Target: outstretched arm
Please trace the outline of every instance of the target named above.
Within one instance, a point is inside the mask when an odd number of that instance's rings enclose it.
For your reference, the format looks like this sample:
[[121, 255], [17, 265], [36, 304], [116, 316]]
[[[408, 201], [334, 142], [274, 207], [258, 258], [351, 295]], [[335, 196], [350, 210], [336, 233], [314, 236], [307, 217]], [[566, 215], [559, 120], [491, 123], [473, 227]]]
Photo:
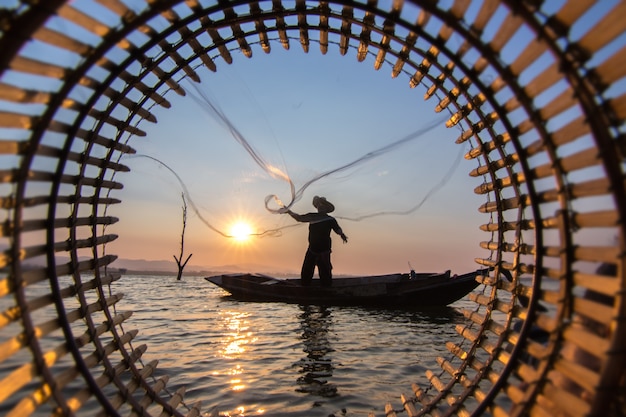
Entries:
[[300, 222], [305, 222], [309, 220], [305, 219], [305, 216], [292, 212], [291, 210], [287, 210], [286, 213], [288, 214], [297, 221]]
[[341, 240], [345, 243], [349, 242], [348, 241], [348, 238], [344, 233], [340, 226], [339, 227], [337, 223], [337, 227], [332, 229], [343, 239]]

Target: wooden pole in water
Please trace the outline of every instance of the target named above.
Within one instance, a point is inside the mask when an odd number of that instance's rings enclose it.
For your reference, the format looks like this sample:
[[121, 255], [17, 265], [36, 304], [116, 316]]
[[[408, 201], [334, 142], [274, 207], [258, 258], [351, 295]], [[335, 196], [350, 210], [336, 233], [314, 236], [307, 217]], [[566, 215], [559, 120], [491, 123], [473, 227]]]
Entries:
[[184, 268], [189, 260], [193, 254], [189, 254], [183, 264], [182, 260], [184, 255], [184, 237], [186, 225], [187, 213], [187, 207], [184, 194], [183, 192], [181, 195], [183, 202], [183, 208], [182, 206], [183, 214], [183, 223], [181, 237], [180, 252], [180, 256], [173, 255], [174, 259], [175, 259], [178, 267], [177, 280], [181, 280]]

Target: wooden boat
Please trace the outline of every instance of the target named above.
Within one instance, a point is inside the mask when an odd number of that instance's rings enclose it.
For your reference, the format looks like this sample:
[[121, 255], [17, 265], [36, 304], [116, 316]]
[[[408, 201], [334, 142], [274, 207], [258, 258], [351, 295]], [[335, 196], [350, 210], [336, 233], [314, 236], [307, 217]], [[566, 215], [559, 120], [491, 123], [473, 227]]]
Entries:
[[419, 308], [449, 305], [463, 297], [477, 286], [476, 276], [485, 271], [479, 270], [467, 274], [451, 276], [450, 271], [442, 273], [399, 273], [384, 275], [356, 277], [343, 277], [333, 278], [332, 287], [321, 287], [315, 278], [311, 286], [302, 286], [299, 279], [278, 279], [267, 275], [252, 273], [227, 274], [205, 277], [206, 280], [222, 288], [231, 294], [233, 298], [246, 301], [265, 301], [320, 305], [348, 305], [393, 307], [397, 306]]

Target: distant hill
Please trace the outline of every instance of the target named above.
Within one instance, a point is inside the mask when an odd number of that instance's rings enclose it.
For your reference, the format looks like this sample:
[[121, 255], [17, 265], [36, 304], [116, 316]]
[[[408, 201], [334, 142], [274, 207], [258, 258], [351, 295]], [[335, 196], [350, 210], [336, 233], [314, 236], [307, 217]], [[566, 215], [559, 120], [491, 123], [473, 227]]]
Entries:
[[[216, 265], [212, 266], [188, 264], [185, 268], [185, 274], [200, 273], [225, 273], [252, 272], [295, 276], [300, 274], [291, 271], [277, 269], [277, 268], [264, 265], [249, 263], [244, 264]], [[111, 266], [118, 269], [126, 269], [130, 274], [131, 272], [138, 273], [144, 272], [153, 273], [177, 273], [177, 266], [175, 261], [155, 260], [131, 259], [118, 258]]]
[[[299, 272], [295, 272], [284, 269], [259, 264], [249, 263], [243, 263], [241, 264], [211, 265], [206, 265], [188, 264], [184, 270], [184, 275], [215, 275], [225, 273], [249, 272], [262, 273], [278, 276], [288, 276], [292, 277], [299, 276]], [[169, 275], [176, 274], [178, 270], [175, 261], [157, 260], [132, 259], [118, 258], [109, 266], [113, 269], [122, 270], [127, 274], [164, 275]], [[43, 258], [26, 263], [25, 267], [39, 268], [44, 265], [45, 261]], [[58, 257], [56, 261], [60, 264], [69, 262], [69, 258], [65, 257]], [[80, 260], [89, 259], [85, 257]]]

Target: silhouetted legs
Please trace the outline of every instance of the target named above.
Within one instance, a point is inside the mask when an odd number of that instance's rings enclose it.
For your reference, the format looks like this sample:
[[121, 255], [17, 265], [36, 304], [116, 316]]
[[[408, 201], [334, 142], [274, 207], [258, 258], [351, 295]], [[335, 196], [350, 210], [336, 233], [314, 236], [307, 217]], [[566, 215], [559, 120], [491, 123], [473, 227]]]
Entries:
[[304, 287], [310, 285], [314, 274], [315, 267], [317, 266], [321, 286], [326, 287], [330, 287], [332, 284], [332, 277], [331, 252], [317, 253], [307, 249], [303, 263], [301, 273], [301, 283]]

